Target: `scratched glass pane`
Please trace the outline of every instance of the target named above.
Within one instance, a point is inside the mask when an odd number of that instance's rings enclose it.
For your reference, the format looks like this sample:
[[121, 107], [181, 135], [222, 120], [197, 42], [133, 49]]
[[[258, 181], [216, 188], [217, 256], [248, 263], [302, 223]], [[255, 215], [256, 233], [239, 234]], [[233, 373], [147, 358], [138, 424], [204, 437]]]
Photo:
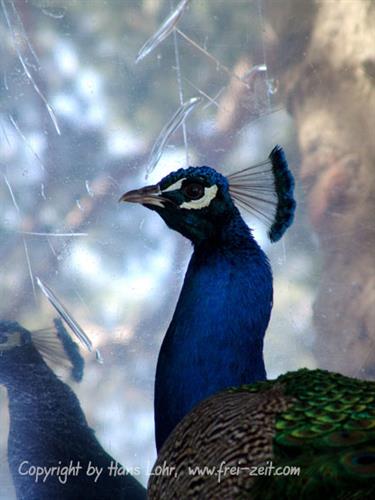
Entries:
[[[265, 159], [276, 144], [282, 144], [288, 153], [293, 170], [297, 157], [295, 132], [265, 58], [264, 41], [265, 32], [261, 1], [236, 0], [234, 8], [227, 0], [181, 2], [183, 10], [173, 17], [173, 10], [180, 2], [119, 0], [87, 1], [1, 0], [0, 27], [0, 235], [0, 318], [20, 322], [26, 329], [35, 330], [50, 327], [59, 310], [40, 284], [45, 284], [65, 307], [74, 324], [87, 335], [79, 346], [86, 363], [82, 382], [71, 384], [91, 425], [104, 449], [130, 470], [141, 471], [137, 478], [145, 485], [155, 458], [153, 411], [153, 385], [157, 354], [176, 302], [191, 251], [189, 242], [165, 226], [161, 219], [141, 206], [120, 204], [118, 200], [125, 191], [144, 185], [147, 172], [150, 185], [171, 171], [189, 165], [211, 165], [226, 174]], [[269, 244], [265, 228], [257, 219], [243, 213], [272, 262], [277, 296], [267, 337], [265, 355], [269, 377], [302, 366], [316, 366], [311, 347], [312, 307], [318, 261], [308, 230], [309, 224], [302, 209], [293, 228], [277, 246]], [[9, 422], [6, 391], [0, 387], [0, 500], [15, 498], [8, 468], [6, 446]], [[172, 124], [170, 118], [194, 97], [200, 103]]]

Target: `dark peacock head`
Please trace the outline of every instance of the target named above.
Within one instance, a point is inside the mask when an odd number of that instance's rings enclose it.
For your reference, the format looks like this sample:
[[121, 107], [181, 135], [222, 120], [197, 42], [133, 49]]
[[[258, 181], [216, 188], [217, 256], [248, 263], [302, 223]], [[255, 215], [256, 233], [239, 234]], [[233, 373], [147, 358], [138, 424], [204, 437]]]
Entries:
[[198, 242], [212, 237], [220, 226], [233, 215], [236, 210], [230, 195], [228, 182], [226, 178], [210, 167], [190, 167], [186, 169], [180, 169], [163, 178], [157, 185], [149, 186], [128, 192], [121, 197], [121, 201], [140, 203], [158, 213], [169, 227], [177, 231], [194, 242]]
[[10, 321], [0, 321], [0, 383], [6, 383], [6, 378], [13, 366], [18, 367], [20, 362], [22, 363], [22, 357], [26, 355], [28, 358], [33, 357], [34, 351], [30, 332], [16, 322]]
[[294, 219], [295, 203], [293, 195], [294, 181], [281, 147], [276, 146], [272, 151], [268, 160], [225, 177], [209, 166], [191, 167], [173, 172], [161, 180], [158, 184], [127, 192], [121, 197], [120, 201], [139, 203], [159, 213], [167, 225], [195, 243], [214, 238], [234, 216], [238, 217], [237, 204], [265, 222], [269, 228], [269, 237], [272, 242], [279, 240]]
[[79, 352], [78, 346], [75, 344], [59, 319], [55, 319], [54, 324], [55, 328], [51, 328], [33, 331], [27, 330], [18, 323], [14, 321], [10, 321], [0, 320], [0, 384], [6, 384], [11, 381], [16, 376], [17, 372], [22, 372], [27, 373], [28, 367], [35, 365], [45, 365], [45, 359], [52, 362], [55, 365], [63, 366], [69, 368], [72, 378], [78, 382], [82, 379], [84, 362]]
[[20, 326], [17, 322], [9, 321], [0, 321], [0, 363], [2, 358], [5, 354], [23, 347], [28, 346], [32, 343], [31, 339], [31, 335], [29, 331]]

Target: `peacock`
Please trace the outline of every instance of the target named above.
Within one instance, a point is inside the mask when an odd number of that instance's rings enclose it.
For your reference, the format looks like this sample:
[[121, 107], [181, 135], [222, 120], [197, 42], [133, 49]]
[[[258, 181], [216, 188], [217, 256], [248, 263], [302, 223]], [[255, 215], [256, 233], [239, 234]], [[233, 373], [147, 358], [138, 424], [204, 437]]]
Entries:
[[156, 185], [125, 193], [120, 200], [140, 203], [157, 212], [169, 226], [191, 240], [194, 250], [172, 321], [164, 338], [158, 360], [155, 385], [155, 421], [158, 458], [149, 481], [148, 494], [151, 499], [223, 499], [240, 498], [269, 499], [314, 499], [323, 494], [330, 499], [375, 499], [375, 383], [357, 380], [321, 370], [301, 370], [283, 375], [274, 381], [267, 381], [263, 358], [263, 340], [272, 308], [272, 274], [266, 257], [243, 220], [236, 205], [248, 209], [268, 222], [270, 241], [278, 241], [292, 222], [295, 209], [293, 194], [294, 183], [282, 149], [276, 146], [267, 161], [225, 177], [209, 167], [191, 167], [171, 173]]
[[201, 401], [225, 388], [266, 380], [266, 374], [263, 357], [263, 339], [270, 317], [273, 298], [272, 272], [267, 257], [255, 240], [236, 205], [243, 207], [265, 220], [269, 229], [268, 234], [271, 241], [278, 241], [293, 221], [295, 202], [293, 195], [294, 181], [281, 146], [276, 146], [266, 161], [235, 172], [226, 177], [210, 167], [191, 167], [170, 173], [157, 184], [125, 193], [119, 200], [140, 203], [159, 214], [169, 227], [191, 240], [194, 248], [174, 314], [162, 344], [157, 363], [154, 401], [156, 446], [159, 451], [174, 427]]
[[78, 348], [64, 328], [61, 320], [56, 319], [54, 328], [30, 332], [14, 321], [0, 321], [0, 383], [7, 388], [9, 403], [10, 427], [8, 441], [8, 460], [18, 500], [29, 500], [74, 499], [81, 498], [107, 500], [117, 499], [140, 500], [146, 498], [146, 491], [134, 478], [103, 449], [86, 420], [78, 399], [70, 387], [61, 380], [44, 360], [52, 358], [69, 367], [73, 380], [80, 381], [83, 375], [84, 363]]

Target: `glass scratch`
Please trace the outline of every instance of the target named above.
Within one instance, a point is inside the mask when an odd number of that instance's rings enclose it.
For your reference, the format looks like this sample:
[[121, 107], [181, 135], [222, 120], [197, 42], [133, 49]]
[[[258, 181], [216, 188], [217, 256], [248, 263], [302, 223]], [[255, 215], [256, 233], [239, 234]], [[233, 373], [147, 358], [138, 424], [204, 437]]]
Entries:
[[267, 68], [266, 64], [261, 64], [253, 66], [249, 71], [248, 71], [243, 75], [242, 79], [244, 80], [248, 80], [253, 78], [257, 73], [262, 72], [267, 72]]
[[[186, 77], [182, 77], [184, 81], [206, 99], [212, 104], [213, 104], [219, 109], [223, 109], [224, 111], [228, 111], [226, 109], [219, 105], [219, 103], [214, 99], [216, 98], [212, 98], [206, 93], [198, 87]], [[208, 106], [206, 106], [202, 109], [204, 109]]]
[[[176, 66], [176, 73], [177, 81], [179, 96], [180, 106], [182, 106], [184, 102], [184, 97], [182, 85], [182, 80], [180, 60], [179, 50], [177, 36], [176, 31], [173, 32], [174, 47]], [[185, 121], [183, 121], [182, 124], [183, 137], [184, 141], [186, 160], [186, 165], [189, 165], [189, 154], [188, 147], [187, 130]]]
[[92, 342], [84, 331], [73, 317], [62, 304], [52, 290], [44, 283], [43, 283], [39, 277], [36, 277], [36, 281], [43, 294], [46, 296], [50, 303], [55, 309], [61, 317], [67, 324], [80, 341], [87, 349], [91, 353], [93, 350]]
[[89, 194], [90, 197], [94, 197], [95, 195], [95, 194], [92, 190], [91, 188], [88, 180], [85, 181], [85, 186], [88, 194]]
[[23, 239], [23, 242], [25, 254], [28, 270], [31, 282], [34, 297], [35, 303], [36, 301], [36, 292], [34, 279], [34, 275], [33, 275], [31, 263], [29, 253], [27, 244], [25, 238], [21, 238]]
[[16, 200], [13, 190], [9, 181], [5, 174], [3, 174], [4, 180], [6, 184], [8, 189], [14, 206], [17, 212], [20, 213], [20, 209]]
[[44, 183], [41, 183], [41, 195], [44, 200], [47, 200], [45, 192], [45, 188]]
[[83, 212], [84, 210], [84, 209], [81, 204], [80, 202], [81, 201], [77, 199], [76, 202], [76, 204], [79, 210]]
[[75, 294], [79, 300], [88, 312], [90, 311], [90, 309], [86, 302], [80, 293], [74, 288], [73, 290]]
[[208, 58], [216, 64], [216, 67], [220, 69], [226, 73], [232, 78], [234, 78], [241, 82], [244, 86], [248, 87], [248, 85], [240, 76], [233, 72], [209, 52], [196, 42], [189, 37], [183, 32], [177, 28], [175, 28], [176, 32], [190, 44], [202, 53]]
[[113, 177], [109, 175], [105, 176], [109, 179], [113, 186], [119, 187], [120, 189], [120, 185], [118, 181]]
[[4, 86], [7, 91], [9, 91], [8, 80], [7, 76], [7, 72], [5, 70], [3, 77]]
[[41, 8], [41, 10], [45, 15], [54, 19], [61, 19], [65, 17], [66, 11], [64, 8], [54, 8], [50, 7], [52, 8]]
[[2, 132], [5, 138], [8, 145], [9, 146], [11, 146], [11, 143], [9, 139], [8, 134], [5, 128], [3, 121], [1, 121], [1, 126]]
[[[226, 86], [223, 86], [216, 94], [212, 99], [216, 104], [217, 100], [225, 90], [226, 88]], [[211, 104], [212, 103], [207, 103], [203, 108], [203, 110], [207, 109]], [[223, 110], [227, 111], [226, 109]]]
[[182, 0], [177, 6], [175, 10], [171, 14], [162, 24], [160, 28], [149, 38], [141, 48], [138, 53], [135, 62], [136, 64], [148, 55], [152, 51], [163, 41], [168, 37], [175, 28], [176, 25], [180, 19], [186, 8], [190, 0]]
[[178, 109], [161, 131], [152, 148], [146, 172], [146, 179], [151, 172], [152, 172], [159, 161], [166, 146], [171, 136], [186, 119], [189, 114], [202, 100], [200, 97], [194, 97], [184, 103]]
[[53, 233], [43, 232], [23, 231], [16, 231], [20, 234], [38, 236], [59, 237], [77, 237], [88, 236], [88, 233]]
[[51, 250], [51, 251], [55, 258], [58, 258], [58, 256], [53, 246], [51, 241], [50, 240], [49, 235], [47, 236], [46, 234], [46, 240]]
[[100, 351], [98, 350], [100, 349], [96, 349], [95, 353], [96, 357], [96, 361], [100, 364], [103, 364], [104, 362], [103, 358]]
[[14, 0], [9, 0], [9, 2], [11, 6], [15, 16], [18, 26], [20, 33], [22, 33], [24, 41], [25, 41], [36, 63], [37, 63], [38, 69], [40, 69], [40, 60], [33, 47], [28, 36], [21, 18], [17, 10], [13, 1]]
[[36, 152], [28, 141], [26, 137], [15, 120], [11, 114], [8, 115], [10, 121], [14, 127], [18, 134], [31, 152], [38, 161], [43, 171], [45, 171], [46, 170], [43, 162], [39, 155]]
[[[43, 102], [55, 128], [59, 136], [61, 133], [55, 113], [53, 109], [40, 89], [30, 71], [24, 59], [18, 46], [17, 39], [18, 34], [15, 29], [15, 28], [10, 19], [9, 13], [4, 0], [1, 0], [2, 9], [13, 41], [14, 48], [16, 52], [19, 61], [26, 75], [33, 87], [36, 92], [39, 96]], [[26, 33], [25, 32], [24, 37], [30, 51], [34, 57], [38, 62], [35, 52], [31, 49], [31, 45], [28, 40]], [[15, 6], [11, 0], [10, 4], [16, 13]]]
[[264, 30], [265, 32], [264, 25], [264, 20], [262, 7], [261, 0], [257, 0], [257, 5], [258, 17], [261, 29], [261, 33], [262, 51], [264, 64], [266, 68], [265, 71], [265, 75], [267, 90], [266, 94], [267, 98], [267, 105], [268, 111], [270, 114], [272, 107], [271, 100], [268, 85], [269, 78], [267, 65], [266, 60], [266, 49], [263, 36]]

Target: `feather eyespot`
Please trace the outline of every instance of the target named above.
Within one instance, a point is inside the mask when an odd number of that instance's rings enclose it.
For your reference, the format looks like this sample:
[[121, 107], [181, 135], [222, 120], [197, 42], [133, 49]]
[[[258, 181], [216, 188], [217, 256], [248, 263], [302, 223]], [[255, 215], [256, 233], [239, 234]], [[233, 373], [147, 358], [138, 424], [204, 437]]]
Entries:
[[189, 182], [182, 186], [181, 190], [184, 195], [190, 200], [197, 200], [203, 197], [205, 193], [205, 189], [203, 185], [197, 182]]

